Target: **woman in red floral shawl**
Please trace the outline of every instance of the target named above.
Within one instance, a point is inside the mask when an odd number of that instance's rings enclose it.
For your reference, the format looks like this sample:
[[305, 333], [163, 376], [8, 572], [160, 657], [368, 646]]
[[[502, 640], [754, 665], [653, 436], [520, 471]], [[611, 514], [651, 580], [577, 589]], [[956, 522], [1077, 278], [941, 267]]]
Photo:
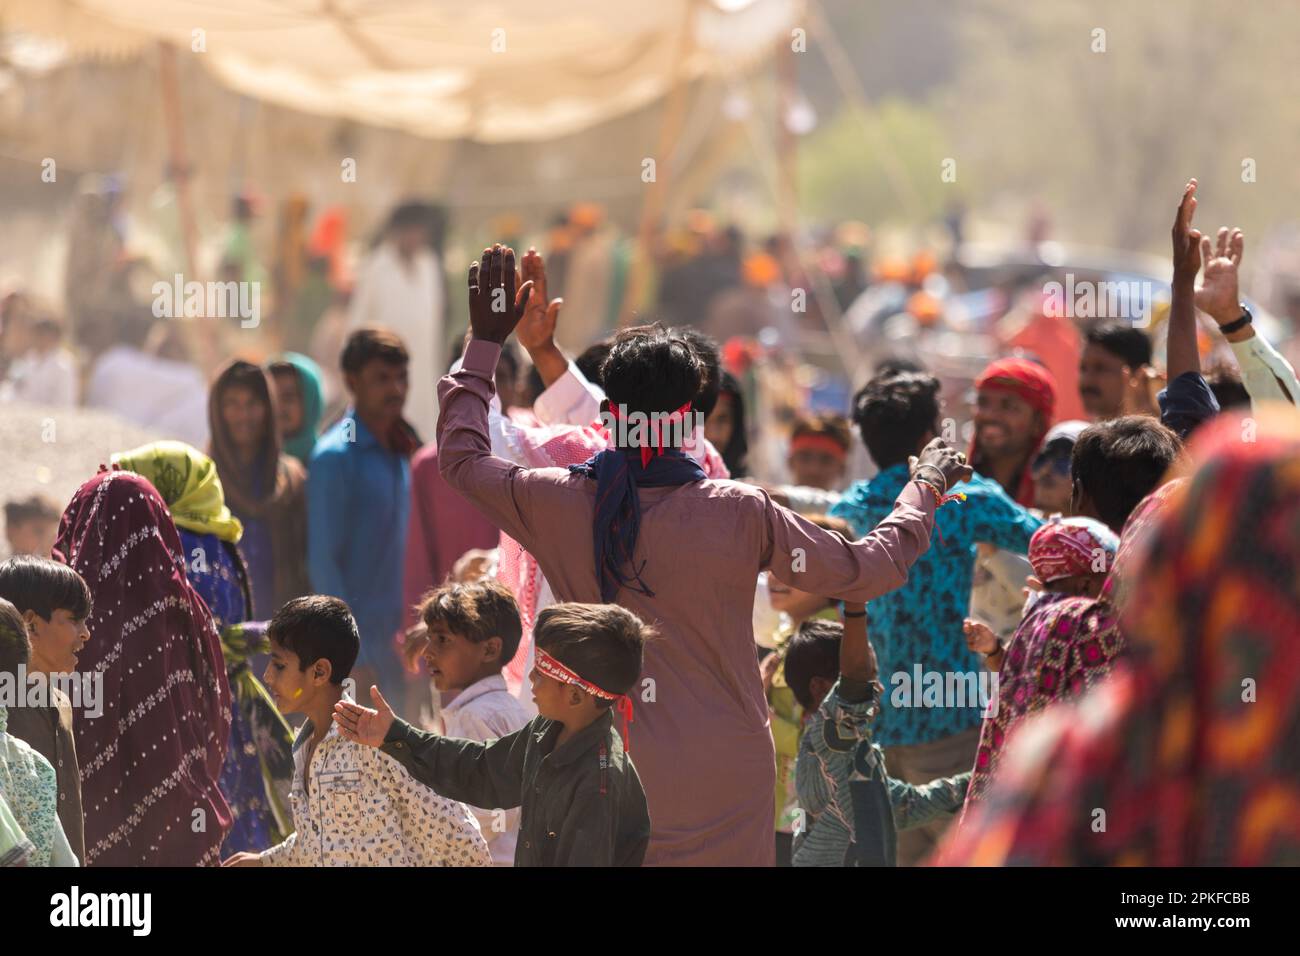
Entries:
[[217, 633], [208, 609], [186, 579], [181, 541], [165, 505], [149, 482], [130, 472], [102, 471], [79, 488], [63, 515], [56, 548], [89, 585], [94, 606], [87, 623], [91, 634], [79, 661], [80, 671], [102, 677], [101, 714], [91, 717], [83, 708], [74, 721], [81, 770], [87, 866], [214, 865], [232, 816], [217, 784], [230, 731], [231, 699]]

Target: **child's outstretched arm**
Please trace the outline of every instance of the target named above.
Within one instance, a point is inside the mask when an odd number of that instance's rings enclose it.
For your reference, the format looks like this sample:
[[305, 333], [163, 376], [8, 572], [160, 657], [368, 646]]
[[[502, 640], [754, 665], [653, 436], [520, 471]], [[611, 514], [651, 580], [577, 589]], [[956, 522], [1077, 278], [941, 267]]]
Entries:
[[900, 830], [921, 826], [932, 821], [958, 812], [962, 808], [971, 777], [971, 771], [959, 775], [935, 779], [924, 785], [913, 785], [891, 777], [886, 778], [896, 827]]
[[492, 858], [478, 823], [465, 805], [455, 800], [440, 796], [429, 787], [421, 784], [393, 760], [387, 760], [374, 751], [366, 751], [374, 754], [378, 773], [390, 797], [390, 805], [396, 809], [403, 842], [415, 865], [470, 866], [492, 866]]
[[532, 723], [509, 736], [483, 743], [426, 733], [397, 718], [375, 686], [370, 691], [379, 709], [366, 708], [349, 701], [341, 701], [336, 705], [334, 718], [344, 736], [351, 740], [377, 748], [400, 763], [417, 780], [443, 796], [479, 807], [510, 809], [521, 804], [524, 754]]

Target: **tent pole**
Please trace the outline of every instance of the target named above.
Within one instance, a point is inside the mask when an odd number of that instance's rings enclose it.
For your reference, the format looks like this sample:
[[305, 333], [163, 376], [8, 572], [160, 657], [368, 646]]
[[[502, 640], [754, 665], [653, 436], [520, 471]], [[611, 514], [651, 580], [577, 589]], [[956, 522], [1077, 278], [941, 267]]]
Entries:
[[[175, 185], [177, 204], [181, 225], [188, 281], [198, 280], [197, 245], [197, 230], [190, 188], [191, 174], [186, 149], [181, 101], [174, 46], [164, 41], [159, 42], [159, 69], [163, 111], [169, 146], [169, 174]], [[201, 319], [197, 327], [189, 321], [182, 321], [182, 334], [192, 359], [206, 372], [210, 372], [221, 354], [215, 324]]]
[[164, 119], [169, 145], [169, 174], [175, 184], [182, 229], [186, 267], [192, 277], [197, 278], [197, 254], [196, 225], [190, 191], [190, 172], [186, 150], [174, 45], [160, 40], [159, 47], [159, 69]]
[[649, 183], [642, 207], [637, 242], [628, 283], [620, 311], [619, 328], [631, 325], [636, 309], [640, 307], [648, 292], [655, 240], [664, 206], [672, 152], [685, 118], [688, 87], [683, 71], [693, 49], [692, 27], [698, 0], [684, 0], [682, 20], [669, 76], [669, 91], [660, 122], [655, 160], [655, 179]]

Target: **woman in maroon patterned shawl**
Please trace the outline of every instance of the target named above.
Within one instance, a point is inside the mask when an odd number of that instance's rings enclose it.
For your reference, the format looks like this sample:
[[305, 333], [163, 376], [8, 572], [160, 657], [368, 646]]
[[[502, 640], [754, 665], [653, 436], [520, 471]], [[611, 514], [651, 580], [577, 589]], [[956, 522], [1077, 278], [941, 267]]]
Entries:
[[81, 769], [87, 865], [122, 866], [215, 864], [232, 815], [217, 785], [230, 730], [231, 699], [217, 634], [210, 613], [185, 576], [183, 546], [166, 506], [148, 481], [130, 472], [102, 471], [78, 489], [62, 518], [56, 549], [90, 586], [94, 607], [87, 622], [91, 636], [79, 660], [82, 671], [102, 677], [101, 715], [93, 718], [80, 713], [74, 723]]

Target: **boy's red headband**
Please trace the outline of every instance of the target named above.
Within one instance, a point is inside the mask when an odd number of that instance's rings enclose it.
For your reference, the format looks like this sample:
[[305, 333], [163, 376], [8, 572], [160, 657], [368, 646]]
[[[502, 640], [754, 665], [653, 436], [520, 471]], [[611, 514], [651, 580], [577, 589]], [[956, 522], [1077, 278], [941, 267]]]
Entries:
[[791, 441], [790, 448], [791, 453], [803, 450], [823, 451], [839, 459], [846, 459], [848, 450], [836, 440], [829, 435], [816, 433], [805, 433], [794, 436]]
[[615, 701], [615, 708], [623, 719], [622, 735], [625, 754], [630, 752], [628, 734], [628, 725], [633, 721], [632, 702], [628, 695], [608, 692], [583, 678], [540, 648], [535, 647], [535, 665], [538, 671], [560, 682], [576, 686], [598, 698]]

